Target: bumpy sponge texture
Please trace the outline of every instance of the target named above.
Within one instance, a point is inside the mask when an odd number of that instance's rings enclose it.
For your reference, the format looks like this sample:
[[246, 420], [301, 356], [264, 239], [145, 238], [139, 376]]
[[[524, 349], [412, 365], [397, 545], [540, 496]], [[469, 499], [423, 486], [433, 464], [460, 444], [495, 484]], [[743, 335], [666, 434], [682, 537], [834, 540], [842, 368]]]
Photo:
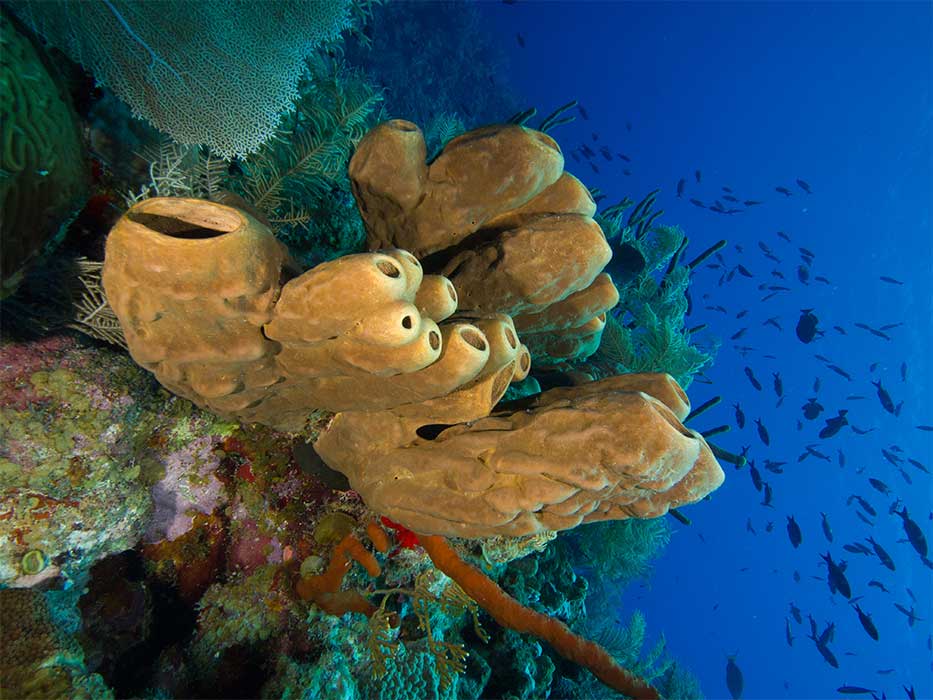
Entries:
[[484, 405], [495, 392], [497, 401], [516, 372], [527, 372], [527, 360], [515, 362], [521, 350], [510, 317], [498, 315], [447, 318], [456, 308], [456, 294], [448, 279], [434, 275], [425, 278], [418, 260], [406, 251], [395, 249], [341, 257], [298, 275], [284, 248], [264, 225], [242, 210], [206, 200], [154, 197], [136, 204], [119, 220], [108, 237], [102, 280], [108, 299], [123, 328], [131, 355], [168, 389], [226, 417], [299, 432], [312, 412], [383, 409], [442, 396], [466, 384], [488, 382]]
[[474, 130], [452, 140], [429, 166], [425, 161], [425, 141], [418, 127], [411, 123], [396, 119], [375, 127], [362, 139], [350, 163], [349, 172], [371, 250], [393, 245], [406, 248], [419, 257], [426, 270], [448, 277], [457, 291], [460, 311], [510, 314], [520, 330], [547, 335], [526, 344], [534, 361], [549, 364], [583, 358], [595, 351], [606, 319], [594, 322], [619, 300], [609, 275], [600, 274], [612, 255], [600, 226], [592, 218], [597, 208], [586, 187], [572, 175], [563, 171], [564, 160], [558, 145], [546, 134], [515, 125], [497, 125]]

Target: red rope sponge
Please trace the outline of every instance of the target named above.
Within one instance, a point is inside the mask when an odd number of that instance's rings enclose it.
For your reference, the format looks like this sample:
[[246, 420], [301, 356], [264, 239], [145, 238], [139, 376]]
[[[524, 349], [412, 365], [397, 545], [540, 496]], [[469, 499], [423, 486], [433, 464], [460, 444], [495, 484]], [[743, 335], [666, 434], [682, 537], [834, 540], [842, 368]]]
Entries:
[[562, 622], [527, 608], [503, 591], [499, 586], [480, 571], [460, 558], [444, 537], [431, 535], [419, 535], [419, 541], [438, 569], [451, 578], [501, 625], [519, 632], [528, 632], [547, 642], [565, 658], [588, 669], [605, 684], [622, 693], [640, 700], [659, 700], [660, 696], [656, 689], [618, 664], [606, 650], [596, 643], [577, 636]]

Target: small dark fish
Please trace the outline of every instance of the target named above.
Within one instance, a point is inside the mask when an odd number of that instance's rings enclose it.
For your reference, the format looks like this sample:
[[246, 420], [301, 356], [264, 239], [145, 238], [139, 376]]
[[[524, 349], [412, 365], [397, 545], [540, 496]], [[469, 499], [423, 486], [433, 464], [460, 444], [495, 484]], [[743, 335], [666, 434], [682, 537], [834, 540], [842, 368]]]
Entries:
[[793, 578], [796, 583], [800, 583], [801, 577], [799, 571], [795, 570], [793, 572]]
[[702, 208], [706, 208], [706, 205], [701, 201], [700, 200], [691, 198], [690, 203], [698, 207]]
[[816, 420], [825, 408], [814, 398], [808, 399], [807, 403], [802, 406], [802, 410], [805, 418], [809, 420]]
[[680, 522], [685, 525], [690, 525], [692, 524], [691, 520], [682, 514], [679, 510], [675, 508], [671, 508], [668, 512], [669, 514]]
[[844, 468], [846, 464], [846, 458], [844, 454], [841, 449], [837, 451], [837, 458], [840, 468]]
[[[863, 694], [874, 693], [875, 691], [871, 689], [864, 688], [859, 686], [844, 685], [837, 688], [837, 692], [844, 694]], [[803, 181], [798, 181], [799, 183]]]
[[823, 284], [830, 285], [833, 283], [827, 278], [824, 276], [818, 275], [814, 277], [814, 280]]
[[903, 524], [903, 528], [911, 545], [920, 556], [926, 558], [928, 551], [926, 539], [922, 531], [917, 523], [909, 517], [908, 509], [905, 507], [900, 511], [894, 511], [902, 518]]
[[796, 182], [799, 187], [808, 194], [813, 194], [810, 185], [805, 181], [801, 179], [796, 179]]
[[933, 425], [916, 425], [915, 428], [922, 431], [929, 432], [933, 432]]
[[865, 435], [873, 432], [876, 428], [863, 429], [858, 427], [854, 425], [849, 425], [855, 433], [859, 435]]
[[895, 414], [896, 410], [893, 402], [888, 392], [884, 389], [880, 380], [876, 382], [872, 380], [872, 384], [877, 388], [877, 395], [884, 410], [892, 414]]
[[820, 451], [816, 450], [814, 445], [806, 445], [805, 448], [807, 454], [827, 462], [831, 461], [828, 455], [824, 454]]
[[790, 612], [793, 618], [797, 624], [802, 624], [802, 617], [801, 612], [797, 606], [792, 602], [789, 605]]
[[887, 283], [895, 285], [903, 285], [903, 282], [894, 278], [887, 276], [880, 276], [879, 279]]
[[751, 368], [747, 366], [744, 369], [744, 373], [749, 380], [753, 387], [758, 391], [762, 391], [762, 386], [755, 376]]
[[765, 507], [773, 507], [772, 501], [773, 497], [773, 492], [770, 485], [766, 481], [764, 484], [764, 496], [763, 501], [759, 504]]
[[738, 264], [736, 268], [741, 275], [751, 279], [754, 275], [746, 268], [742, 264]]
[[866, 546], [859, 543], [849, 544], [843, 545], [843, 549], [848, 552], [853, 554], [866, 555], [871, 555], [871, 551]]
[[770, 446], [770, 437], [768, 431], [766, 427], [759, 418], [754, 421], [757, 427], [758, 436], [761, 440], [766, 446]]
[[580, 114], [584, 120], [588, 120], [589, 119], [588, 114], [584, 107], [578, 103], [577, 108]]
[[784, 473], [781, 467], [787, 463], [769, 460], [765, 460], [764, 468], [773, 473], [780, 474]]
[[875, 580], [870, 580], [868, 584], [869, 587], [874, 587], [880, 590], [885, 593], [890, 593], [890, 591], [886, 588], [882, 582]]
[[867, 398], [863, 395], [850, 394], [845, 397], [847, 401], [848, 400], [856, 401], [859, 400], [864, 400]]
[[794, 638], [791, 630], [790, 621], [785, 617], [785, 635], [788, 646], [793, 646], [793, 642]]
[[575, 162], [580, 163], [581, 161], [579, 156], [575, 149], [574, 151], [571, 151], [571, 155]]
[[773, 375], [773, 388], [775, 393], [778, 398], [783, 397], [783, 384], [782, 379], [779, 372], [775, 372]]
[[907, 381], [908, 368], [906, 362], [901, 362], [900, 367], [900, 375], [902, 383]]
[[844, 573], [846, 567], [844, 562], [835, 563], [828, 551], [826, 554], [821, 556], [826, 563], [828, 568], [828, 573], [827, 580], [831, 593], [840, 592], [846, 599], [851, 598], [851, 588], [847, 579]]
[[735, 197], [731, 195], [723, 195], [722, 198], [723, 199], [730, 202], [737, 203], [740, 201]]
[[751, 517], [747, 518], [746, 527], [746, 531], [752, 533], [753, 535], [757, 534], [752, 524]]
[[678, 182], [676, 192], [677, 190], [677, 197], [681, 199], [685, 190], [686, 180], [685, 178], [681, 178]]
[[833, 328], [838, 333], [842, 335], [847, 335], [847, 333], [844, 327], [836, 325], [834, 325]]
[[847, 500], [846, 504], [850, 505], [853, 500], [857, 501], [860, 507], [869, 515], [873, 517], [877, 516], [877, 511], [865, 499], [858, 495], [852, 494]]
[[632, 125], [630, 121], [626, 121], [626, 124], [625, 124], [627, 132], [631, 132], [632, 130]]
[[521, 48], [525, 48], [525, 42], [524, 38], [521, 33], [516, 33], [516, 40], [518, 44]]
[[629, 163], [631, 162], [631, 158], [625, 154], [618, 152], [617, 151], [616, 155], [619, 159], [624, 161], [625, 162]]
[[773, 531], [774, 525], [773, 521], [768, 521], [765, 528], [765, 531], [769, 533]]
[[896, 568], [894, 561], [882, 546], [871, 537], [866, 540], [872, 545], [874, 552], [884, 566], [890, 570], [895, 572]]
[[821, 525], [823, 533], [828, 542], [833, 543], [833, 534], [827, 515], [821, 511]]
[[839, 668], [838, 661], [835, 656], [829, 648], [825, 645], [821, 644], [817, 642], [816, 646], [818, 650], [828, 664], [834, 668]]
[[612, 156], [610, 150], [605, 146], [601, 146], [600, 151], [601, 155], [603, 156], [605, 160], [610, 161], [612, 160]]
[[750, 476], [754, 487], [756, 491], [761, 492], [763, 485], [763, 481], [760, 474], [752, 461], [749, 464], [750, 469], [749, 470]]
[[788, 197], [792, 196], [792, 195], [791, 191], [786, 188], [782, 186], [778, 186], [774, 188], [777, 192], [782, 194]]
[[623, 171], [623, 175], [627, 176], [631, 176], [632, 172], [628, 169], [624, 169]]
[[739, 404], [735, 402], [734, 406], [735, 412], [735, 419], [737, 426], [741, 429], [745, 427], [746, 421], [746, 417]]
[[874, 523], [866, 516], [860, 511], [856, 511], [855, 514], [862, 522], [869, 526], [873, 527]]
[[600, 137], [598, 133], [593, 131], [591, 135], [593, 142], [598, 142]]
[[897, 603], [894, 603], [894, 607], [908, 618], [908, 626], [913, 627], [916, 621], [923, 621], [924, 619], [917, 616], [915, 609], [913, 606], [908, 610], [903, 606]]
[[882, 481], [875, 478], [869, 478], [868, 480], [871, 486], [881, 493], [885, 495], [889, 495], [890, 491], [889, 487]]
[[852, 381], [852, 376], [841, 368], [834, 364], [828, 364], [827, 368], [848, 380], [848, 381]]
[[701, 170], [697, 169], [694, 174], [696, 183], [701, 183], [702, 179], [702, 175]]
[[744, 309], [737, 313], [735, 317], [736, 319], [740, 319], [747, 315], [749, 311], [747, 310], [749, 309]]
[[872, 620], [870, 615], [861, 610], [861, 609], [857, 603], [855, 603], [854, 608], [858, 616], [858, 618], [863, 628], [866, 632], [873, 640], [878, 641], [879, 639], [879, 634], [877, 629]]
[[898, 466], [903, 460], [903, 459], [883, 448], [881, 450], [883, 456], [888, 462], [894, 466]]
[[742, 672], [735, 661], [735, 656], [729, 656], [725, 672], [726, 674], [726, 684], [731, 696], [732, 700], [740, 700], [744, 689], [744, 680]]
[[783, 329], [779, 322], [779, 317], [773, 317], [766, 320], [762, 325], [770, 325], [774, 327], [779, 331], [783, 332]]
[[743, 327], [729, 338], [732, 340], [737, 340], [744, 336], [748, 329], [747, 327]]
[[787, 516], [787, 531], [791, 544], [795, 549], [799, 547], [802, 542], [802, 532], [798, 524], [793, 516]]
[[808, 344], [813, 341], [819, 332], [817, 328], [819, 323], [818, 318], [812, 313], [814, 309], [805, 309], [801, 311], [801, 315], [796, 327], [796, 335], [801, 342]]
[[599, 174], [600, 172], [599, 168], [593, 163], [591, 161], [589, 164], [594, 173]]
[[912, 458], [908, 458], [907, 460], [911, 465], [924, 472], [930, 475], [930, 472], [927, 467], [917, 460]]
[[907, 484], [910, 485], [912, 484], [912, 479], [908, 473], [901, 467], [896, 467], [899, 473]]
[[841, 409], [836, 417], [830, 418], [825, 420], [825, 427], [820, 431], [819, 436], [822, 439], [827, 439], [836, 435], [844, 426], [848, 425], [848, 421], [845, 415], [848, 413], [847, 409]]

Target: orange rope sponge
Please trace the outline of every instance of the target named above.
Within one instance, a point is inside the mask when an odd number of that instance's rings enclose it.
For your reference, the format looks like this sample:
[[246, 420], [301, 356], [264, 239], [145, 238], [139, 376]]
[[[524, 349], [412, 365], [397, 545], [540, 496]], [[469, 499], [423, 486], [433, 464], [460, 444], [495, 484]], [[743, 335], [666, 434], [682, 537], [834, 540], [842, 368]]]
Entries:
[[381, 569], [373, 554], [366, 550], [354, 534], [348, 533], [338, 544], [334, 550], [327, 568], [324, 573], [302, 578], [296, 586], [296, 591], [302, 599], [312, 601], [329, 614], [339, 616], [347, 612], [356, 612], [371, 616], [376, 609], [365, 597], [353, 591], [339, 591], [340, 587], [354, 560], [361, 564], [373, 578], [378, 577], [381, 573]]
[[655, 688], [619, 665], [605, 649], [593, 642], [579, 637], [561, 622], [523, 606], [505, 592], [483, 573], [460, 558], [444, 537], [419, 535], [420, 543], [437, 567], [454, 581], [501, 625], [520, 632], [528, 632], [547, 642], [564, 657], [588, 669], [605, 684], [633, 698], [649, 700], [657, 700], [661, 697]]
[[376, 521], [370, 521], [366, 527], [366, 531], [376, 550], [382, 553], [387, 552], [390, 546], [390, 541], [388, 535]]

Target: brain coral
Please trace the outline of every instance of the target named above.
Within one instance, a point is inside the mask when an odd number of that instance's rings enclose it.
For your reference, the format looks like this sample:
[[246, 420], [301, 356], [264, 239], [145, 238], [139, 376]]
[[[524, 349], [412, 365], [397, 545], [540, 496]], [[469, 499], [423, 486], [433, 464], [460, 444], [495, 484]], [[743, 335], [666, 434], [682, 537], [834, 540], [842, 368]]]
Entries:
[[86, 185], [80, 133], [67, 93], [50, 74], [38, 50], [4, 13], [0, 12], [0, 150], [0, 239], [2, 275], [1, 297], [16, 284], [23, 265], [38, 252], [49, 238], [54, 236], [85, 193]]

